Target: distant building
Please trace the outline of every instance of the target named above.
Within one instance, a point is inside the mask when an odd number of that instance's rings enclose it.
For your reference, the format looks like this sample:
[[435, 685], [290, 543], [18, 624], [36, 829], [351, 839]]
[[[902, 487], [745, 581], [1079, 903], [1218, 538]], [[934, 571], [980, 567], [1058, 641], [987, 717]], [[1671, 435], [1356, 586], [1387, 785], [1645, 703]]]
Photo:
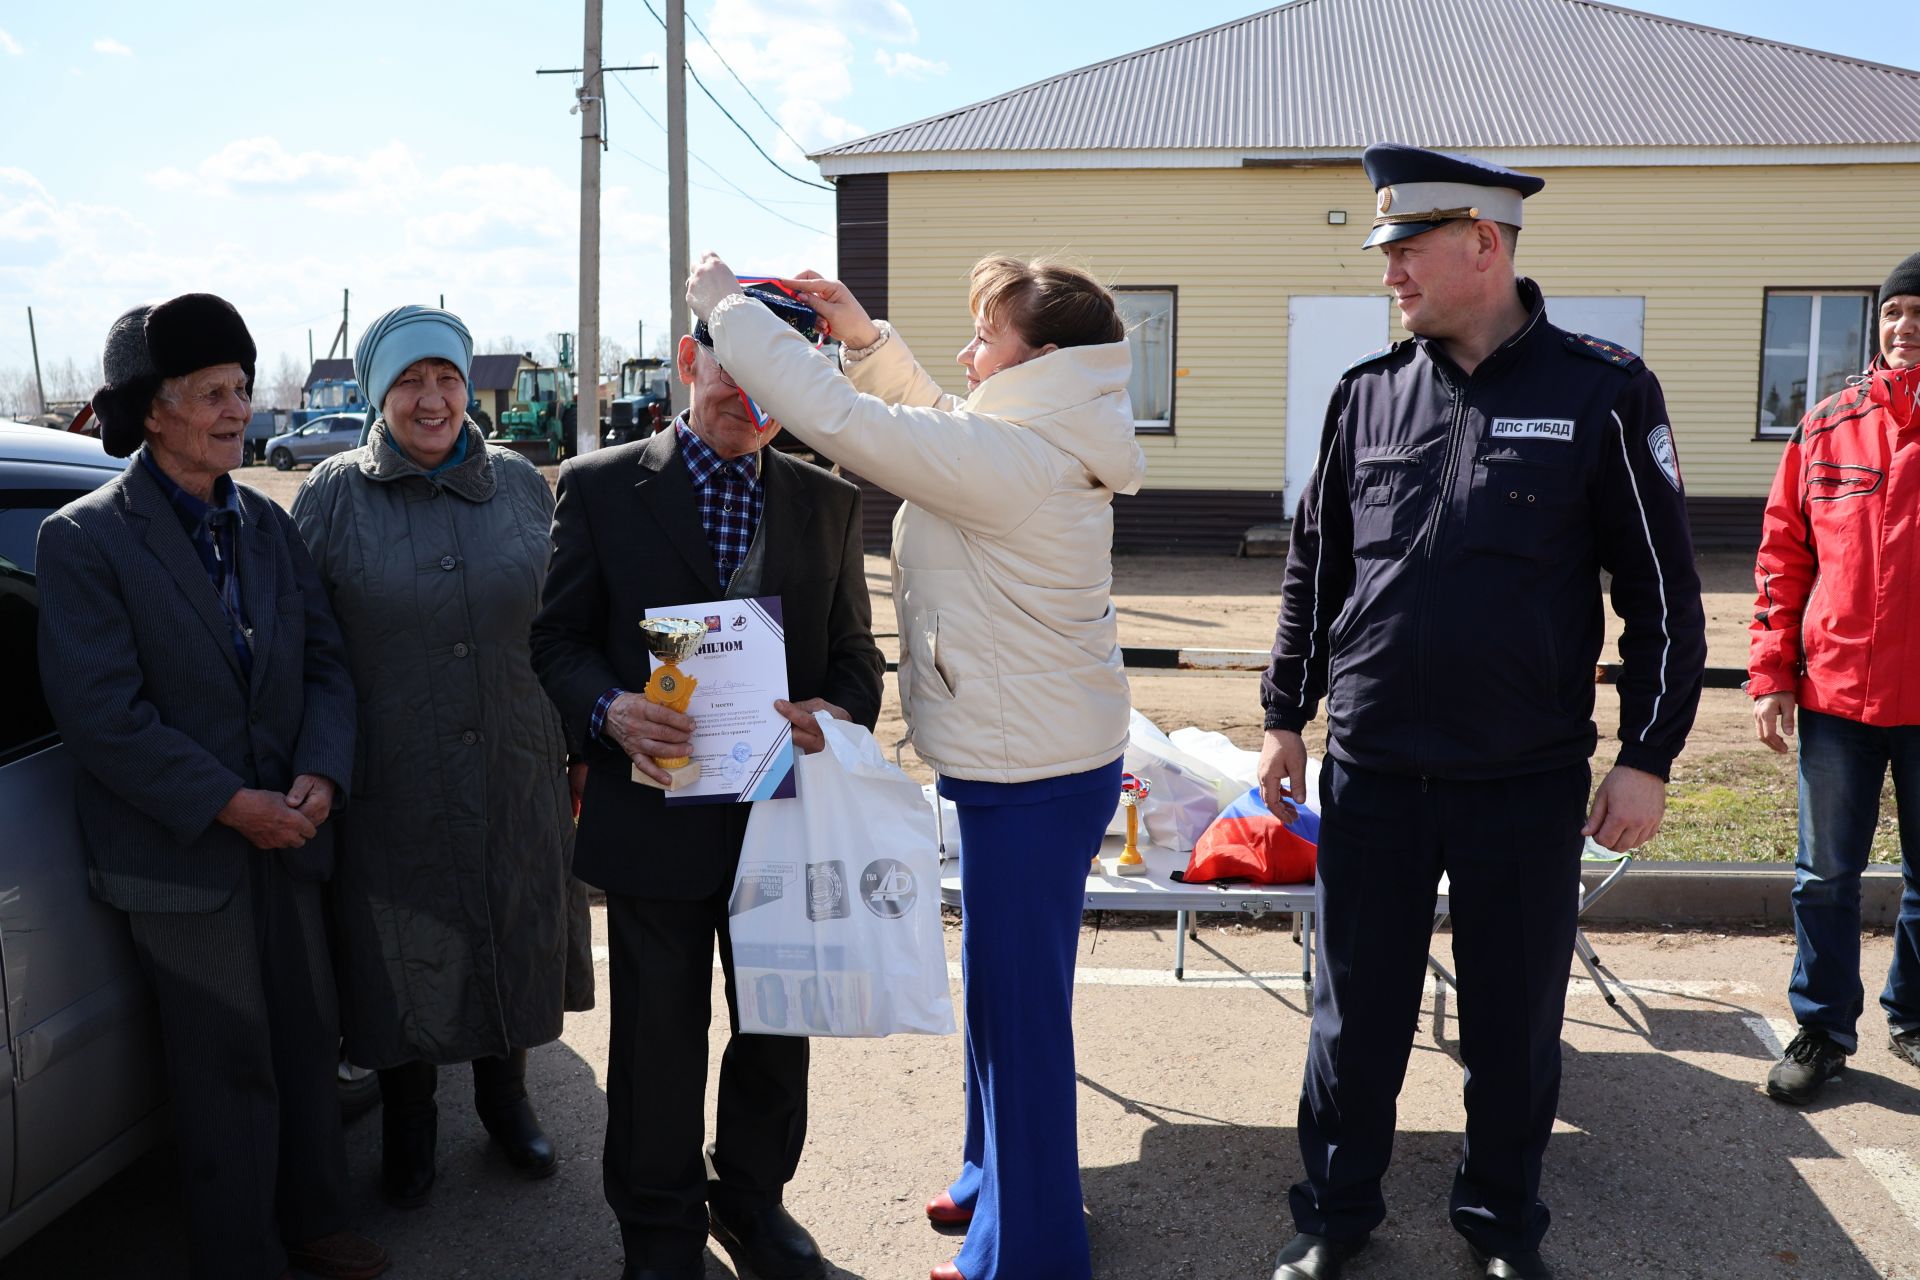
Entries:
[[[1231, 549], [1248, 526], [1288, 518], [1311, 471], [1329, 390], [1353, 359], [1404, 336], [1382, 287], [1380, 253], [1361, 250], [1375, 202], [1357, 159], [1368, 143], [1390, 140], [1474, 153], [1548, 178], [1547, 190], [1529, 201], [1518, 266], [1545, 289], [1552, 321], [1640, 351], [1665, 384], [1699, 543], [1752, 546], [1781, 446], [1804, 410], [1863, 368], [1871, 350], [1873, 289], [1920, 241], [1920, 74], [1582, 0], [1303, 0], [829, 149], [813, 157], [837, 187], [839, 272], [876, 314], [889, 317], [947, 390], [965, 391], [951, 354], [967, 342], [966, 271], [986, 252], [1067, 254], [1115, 285], [1135, 335], [1134, 413], [1150, 466], [1145, 493], [1115, 504], [1119, 546]], [[883, 540], [894, 502], [869, 495], [869, 533]]]

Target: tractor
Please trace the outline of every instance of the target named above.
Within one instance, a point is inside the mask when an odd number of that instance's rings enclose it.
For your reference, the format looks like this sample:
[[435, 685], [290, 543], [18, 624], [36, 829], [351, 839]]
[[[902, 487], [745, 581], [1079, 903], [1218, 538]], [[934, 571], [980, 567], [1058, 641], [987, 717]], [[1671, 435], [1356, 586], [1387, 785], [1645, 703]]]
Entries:
[[610, 402], [608, 418], [602, 423], [602, 440], [607, 446], [649, 438], [667, 423], [669, 412], [669, 379], [672, 373], [665, 360], [657, 358], [630, 358], [622, 363], [618, 396]]
[[351, 379], [321, 378], [315, 381], [307, 390], [305, 407], [292, 410], [289, 427], [294, 428], [302, 426], [320, 417], [341, 413], [366, 410], [367, 404], [357, 380]]
[[536, 463], [556, 463], [565, 459], [572, 450], [577, 410], [572, 383], [572, 335], [560, 334], [559, 365], [520, 370], [515, 384], [513, 406], [501, 414], [490, 441], [510, 447]]

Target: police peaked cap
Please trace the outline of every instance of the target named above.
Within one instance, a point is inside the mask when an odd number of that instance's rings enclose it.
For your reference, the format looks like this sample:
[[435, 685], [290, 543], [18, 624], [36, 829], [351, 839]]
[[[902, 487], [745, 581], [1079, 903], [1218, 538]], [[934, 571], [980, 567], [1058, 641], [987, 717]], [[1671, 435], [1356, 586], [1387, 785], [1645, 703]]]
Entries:
[[144, 425], [153, 397], [164, 380], [222, 364], [239, 364], [245, 373], [249, 392], [254, 384], [257, 349], [239, 313], [230, 303], [212, 294], [190, 292], [155, 306], [137, 306], [120, 315], [111, 327], [103, 355], [104, 385], [94, 393], [91, 403], [101, 425], [99, 438], [111, 456], [127, 457], [137, 450], [144, 440]]
[[1361, 161], [1369, 180], [1379, 194], [1373, 228], [1363, 247], [1372, 247], [1422, 234], [1448, 221], [1464, 219], [1489, 220], [1518, 227], [1522, 226], [1522, 201], [1544, 188], [1546, 180], [1473, 158], [1394, 143], [1380, 143], [1367, 147]]

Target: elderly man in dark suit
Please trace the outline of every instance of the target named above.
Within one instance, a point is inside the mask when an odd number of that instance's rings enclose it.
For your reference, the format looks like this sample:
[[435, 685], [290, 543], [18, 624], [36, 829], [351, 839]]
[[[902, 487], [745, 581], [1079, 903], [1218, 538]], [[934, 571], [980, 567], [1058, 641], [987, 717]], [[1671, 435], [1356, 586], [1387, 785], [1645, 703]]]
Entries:
[[[709, 1229], [748, 1274], [772, 1280], [823, 1277], [826, 1267], [812, 1238], [781, 1206], [782, 1189], [796, 1171], [805, 1136], [808, 1041], [797, 1038], [739, 1034], [727, 901], [750, 805], [665, 806], [662, 791], [630, 780], [630, 760], [663, 784], [668, 778], [650, 758], [682, 755], [693, 721], [641, 698], [650, 670], [638, 625], [648, 608], [765, 595], [782, 598], [791, 704], [780, 704], [801, 750], [821, 749], [816, 709], [872, 727], [880, 706], [884, 665], [874, 640], [862, 559], [859, 491], [843, 479], [766, 447], [780, 427], [760, 421], [698, 331], [678, 343], [677, 372], [691, 390], [690, 410], [653, 439], [595, 452], [561, 469], [550, 572], [534, 630], [534, 665], [584, 754], [587, 775], [576, 842], [575, 874], [608, 892], [612, 1018], [604, 1183], [626, 1244], [625, 1280], [697, 1280]], [[713, 951], [717, 934], [734, 1033], [722, 1059], [711, 1182], [702, 1155]]]
[[48, 517], [38, 537], [45, 698], [81, 768], [78, 801], [95, 895], [128, 915], [136, 952], [154, 988], [172, 1096], [196, 1278], [275, 1280], [294, 1266], [317, 1276], [375, 1277], [388, 1265], [381, 1248], [343, 1230], [345, 1164], [336, 1091], [337, 1015], [319, 892], [333, 865], [328, 812], [343, 801], [354, 763], [355, 703], [340, 635], [300, 535], [276, 505], [227, 476], [241, 461], [256, 349], [237, 311], [213, 295], [192, 294], [123, 314], [111, 329], [103, 364], [108, 383], [93, 397], [107, 451], [136, 457], [121, 477]]

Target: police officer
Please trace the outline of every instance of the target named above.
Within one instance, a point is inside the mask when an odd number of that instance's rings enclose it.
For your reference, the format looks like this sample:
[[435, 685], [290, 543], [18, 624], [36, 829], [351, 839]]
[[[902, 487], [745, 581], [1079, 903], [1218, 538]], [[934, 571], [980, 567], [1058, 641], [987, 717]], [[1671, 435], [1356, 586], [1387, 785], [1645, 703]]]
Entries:
[[[1560, 1086], [1560, 1027], [1572, 953], [1583, 837], [1622, 851], [1650, 839], [1663, 817], [1665, 781], [1695, 716], [1705, 657], [1703, 617], [1674, 444], [1658, 380], [1632, 352], [1549, 324], [1539, 287], [1513, 268], [1523, 200], [1545, 181], [1472, 159], [1383, 143], [1362, 156], [1379, 201], [1372, 234], [1410, 339], [1360, 361], [1341, 378], [1329, 403], [1315, 471], [1293, 528], [1272, 662], [1261, 684], [1266, 730], [1260, 785], [1270, 807], [1305, 798], [1304, 727], [1325, 695], [1328, 720], [1317, 887], [1321, 971], [1298, 1123], [1306, 1176], [1289, 1194], [1298, 1234], [1279, 1254], [1273, 1280], [1331, 1280], [1386, 1215], [1381, 1189], [1422, 989], [1439, 877], [1449, 875], [1468, 1122], [1449, 1215], [1489, 1277], [1549, 1277], [1538, 1250], [1550, 1217], [1537, 1189]], [[1595, 742], [1593, 673], [1602, 644], [1601, 570], [1624, 622], [1619, 759], [1587, 807]]]

